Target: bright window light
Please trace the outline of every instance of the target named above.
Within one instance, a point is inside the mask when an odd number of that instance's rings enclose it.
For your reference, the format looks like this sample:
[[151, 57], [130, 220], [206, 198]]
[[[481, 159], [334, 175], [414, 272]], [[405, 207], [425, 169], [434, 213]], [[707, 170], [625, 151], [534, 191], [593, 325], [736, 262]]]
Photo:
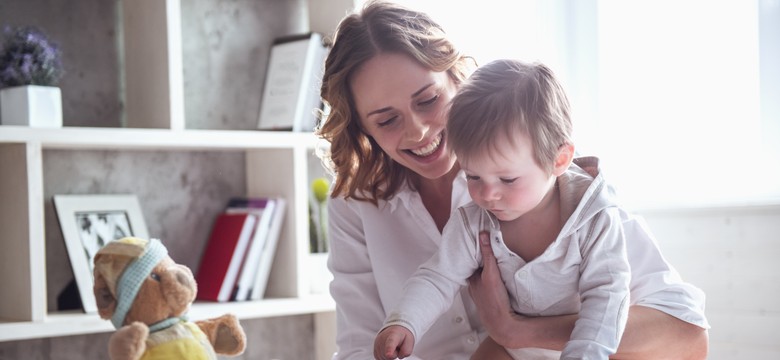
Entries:
[[458, 45], [482, 64], [497, 58], [515, 58], [546, 63], [556, 72], [567, 88], [573, 107], [576, 145], [581, 153], [600, 156], [608, 179], [616, 188], [624, 204], [636, 208], [713, 206], [776, 203], [780, 202], [780, 132], [780, 114], [762, 114], [762, 90], [765, 101], [780, 102], [767, 96], [767, 88], [777, 89], [780, 85], [776, 74], [769, 79], [766, 64], [761, 72], [761, 47], [773, 46], [776, 59], [778, 35], [760, 37], [759, 14], [771, 12], [775, 22], [780, 20], [780, 0], [631, 0], [573, 0], [475, 1], [471, 7], [455, 6], [444, 0], [406, 0], [399, 3], [427, 12], [442, 24]]

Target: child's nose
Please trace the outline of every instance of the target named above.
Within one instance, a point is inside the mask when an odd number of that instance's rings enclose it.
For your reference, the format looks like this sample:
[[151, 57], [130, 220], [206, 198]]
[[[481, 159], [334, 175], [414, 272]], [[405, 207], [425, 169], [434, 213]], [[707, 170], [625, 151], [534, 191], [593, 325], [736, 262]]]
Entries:
[[500, 193], [496, 187], [488, 184], [487, 184], [483, 186], [482, 190], [482, 194], [481, 194], [484, 200], [489, 201], [494, 201], [500, 199]]

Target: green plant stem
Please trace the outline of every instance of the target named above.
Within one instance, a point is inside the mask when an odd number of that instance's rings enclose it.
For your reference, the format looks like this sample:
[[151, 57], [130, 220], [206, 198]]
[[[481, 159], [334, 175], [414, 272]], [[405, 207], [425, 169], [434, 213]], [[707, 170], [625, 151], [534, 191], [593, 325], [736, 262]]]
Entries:
[[318, 231], [318, 241], [317, 252], [323, 253], [328, 251], [327, 246], [326, 232], [325, 227], [326, 223], [325, 222], [324, 215], [326, 210], [325, 206], [326, 202], [318, 202], [318, 218], [319, 222]]

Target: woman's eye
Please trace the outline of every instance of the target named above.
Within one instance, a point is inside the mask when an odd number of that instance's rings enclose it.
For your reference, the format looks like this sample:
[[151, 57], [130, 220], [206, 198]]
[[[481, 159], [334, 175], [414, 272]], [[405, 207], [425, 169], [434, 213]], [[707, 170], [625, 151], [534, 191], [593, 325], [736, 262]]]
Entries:
[[466, 179], [469, 181], [475, 181], [480, 179], [480, 177], [478, 176], [470, 175], [466, 175]]
[[159, 274], [155, 273], [151, 273], [150, 276], [152, 279], [159, 282], [160, 280], [160, 278]]
[[436, 95], [431, 98], [423, 101], [417, 104], [420, 106], [427, 106], [432, 104], [436, 102], [436, 101], [439, 97], [439, 95]]
[[377, 124], [379, 128], [385, 127], [392, 124], [396, 119], [397, 117], [394, 116], [384, 121], [380, 122]]
[[501, 182], [506, 184], [510, 184], [514, 183], [517, 179], [518, 178], [513, 178], [509, 179], [501, 178]]

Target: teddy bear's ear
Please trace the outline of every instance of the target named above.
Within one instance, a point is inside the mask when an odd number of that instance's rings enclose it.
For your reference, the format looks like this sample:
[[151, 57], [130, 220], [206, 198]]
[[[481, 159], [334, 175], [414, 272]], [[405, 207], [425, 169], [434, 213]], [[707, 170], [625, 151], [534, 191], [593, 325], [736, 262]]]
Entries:
[[114, 313], [117, 303], [116, 299], [110, 290], [107, 282], [100, 272], [96, 271], [94, 273], [94, 282], [93, 291], [98, 309], [99, 315], [104, 319], [110, 319]]

